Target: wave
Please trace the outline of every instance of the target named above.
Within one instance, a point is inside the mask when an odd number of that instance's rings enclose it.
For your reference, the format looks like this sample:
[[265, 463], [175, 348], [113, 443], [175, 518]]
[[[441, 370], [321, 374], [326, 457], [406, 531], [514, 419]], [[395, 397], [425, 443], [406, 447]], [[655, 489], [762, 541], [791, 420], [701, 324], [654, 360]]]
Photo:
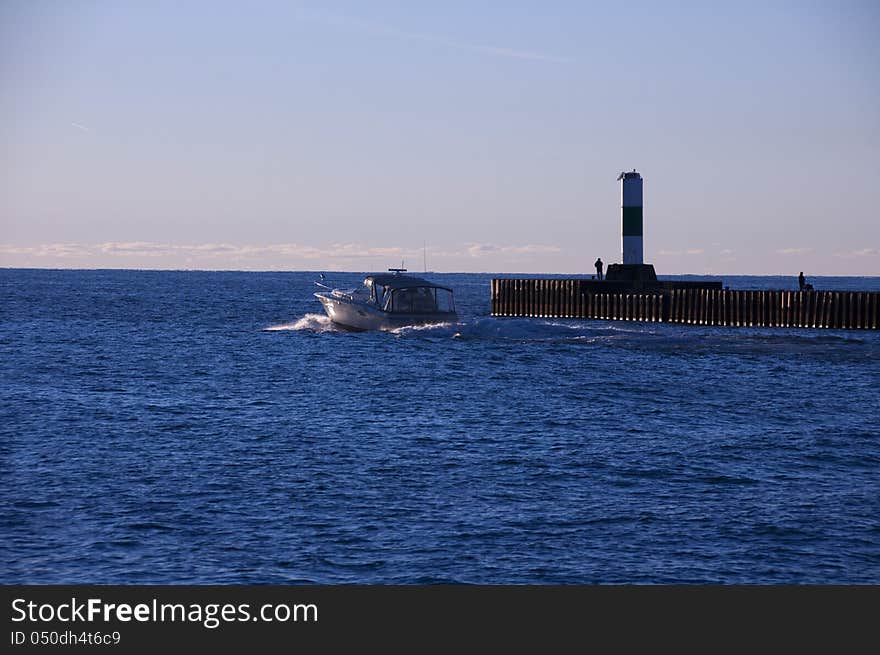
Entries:
[[565, 342], [590, 342], [606, 339], [616, 339], [629, 334], [642, 334], [646, 332], [643, 326], [634, 325], [629, 327], [594, 322], [549, 320], [480, 318], [468, 323], [459, 324], [455, 338], [470, 339], [552, 342], [556, 341]]
[[438, 323], [419, 325], [405, 326], [389, 331], [393, 334], [400, 336], [404, 336], [408, 334], [412, 334], [438, 336], [453, 336], [456, 331], [461, 324], [448, 322], [446, 323]]
[[[468, 340], [541, 341], [591, 342], [603, 338], [620, 338], [632, 334], [646, 335], [646, 331], [643, 326], [625, 326], [621, 324], [601, 324], [570, 321], [482, 317], [463, 321], [421, 325], [405, 326], [386, 332], [398, 337], [423, 338], [451, 338]], [[319, 314], [306, 314], [295, 321], [266, 327], [263, 331], [308, 331], [320, 333], [341, 331], [327, 316]]]
[[[441, 340], [449, 338], [477, 342], [507, 342], [612, 346], [678, 354], [683, 352], [757, 354], [769, 354], [809, 352], [814, 353], [827, 351], [838, 355], [873, 356], [880, 344], [873, 334], [830, 334], [826, 331], [790, 329], [697, 326], [617, 321], [516, 318], [501, 318], [482, 316], [456, 322], [401, 327], [381, 334], [389, 334], [399, 338]], [[306, 331], [316, 333], [343, 332], [323, 314], [306, 314], [293, 322], [265, 327], [265, 331]], [[373, 331], [359, 334], [377, 334]]]
[[338, 331], [332, 322], [327, 316], [319, 314], [306, 314], [292, 323], [287, 323], [266, 327], [263, 331], [299, 331], [303, 330], [315, 332], [327, 332]]

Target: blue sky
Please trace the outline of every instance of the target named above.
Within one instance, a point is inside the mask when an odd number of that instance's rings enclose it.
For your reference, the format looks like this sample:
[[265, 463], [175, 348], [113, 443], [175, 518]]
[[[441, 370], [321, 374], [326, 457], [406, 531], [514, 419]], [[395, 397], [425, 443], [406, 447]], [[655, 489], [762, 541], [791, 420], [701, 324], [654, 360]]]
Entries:
[[588, 273], [597, 255], [608, 263], [620, 260], [618, 172], [635, 168], [645, 177], [645, 257], [660, 273], [880, 275], [880, 2], [777, 3], [393, 2], [52, 2], [6, 0], [0, 7], [0, 266], [292, 270], [373, 270], [401, 264], [420, 270], [425, 243], [429, 270]]

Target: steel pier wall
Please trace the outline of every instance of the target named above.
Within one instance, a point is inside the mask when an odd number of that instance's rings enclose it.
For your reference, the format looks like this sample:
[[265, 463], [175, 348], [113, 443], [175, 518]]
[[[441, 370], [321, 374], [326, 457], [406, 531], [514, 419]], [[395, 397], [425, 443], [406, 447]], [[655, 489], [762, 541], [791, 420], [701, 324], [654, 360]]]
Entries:
[[878, 329], [880, 306], [880, 293], [846, 291], [729, 290], [710, 288], [679, 288], [603, 291], [601, 286], [574, 279], [516, 279], [496, 278], [491, 281], [491, 315], [498, 317], [571, 318], [662, 322], [702, 325], [855, 329]]

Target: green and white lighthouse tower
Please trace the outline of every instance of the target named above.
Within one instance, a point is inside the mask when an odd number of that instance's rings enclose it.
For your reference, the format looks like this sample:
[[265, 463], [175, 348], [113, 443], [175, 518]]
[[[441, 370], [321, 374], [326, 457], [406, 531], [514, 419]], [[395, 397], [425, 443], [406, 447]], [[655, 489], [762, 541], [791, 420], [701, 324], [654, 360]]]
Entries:
[[622, 246], [622, 264], [627, 265], [643, 265], [643, 181], [641, 175], [634, 170], [620, 173], [618, 179], [621, 183]]

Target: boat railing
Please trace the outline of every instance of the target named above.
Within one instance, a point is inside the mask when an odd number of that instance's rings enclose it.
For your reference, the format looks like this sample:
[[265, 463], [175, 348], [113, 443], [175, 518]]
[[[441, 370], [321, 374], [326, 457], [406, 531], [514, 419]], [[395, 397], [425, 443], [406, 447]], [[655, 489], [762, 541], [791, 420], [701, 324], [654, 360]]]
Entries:
[[323, 283], [325, 280], [325, 275], [321, 272], [319, 276], [320, 281], [315, 280], [315, 285], [320, 288], [325, 289], [329, 291], [333, 291], [333, 287], [327, 285]]
[[352, 289], [347, 290], [339, 289], [333, 289], [331, 294], [337, 297], [346, 299], [351, 300], [355, 300], [356, 290]]
[[315, 285], [320, 288], [328, 291], [335, 297], [351, 300], [354, 300], [357, 293], [359, 289], [342, 289], [329, 286], [324, 284], [325, 278], [324, 274], [320, 274], [320, 281], [315, 280]]

